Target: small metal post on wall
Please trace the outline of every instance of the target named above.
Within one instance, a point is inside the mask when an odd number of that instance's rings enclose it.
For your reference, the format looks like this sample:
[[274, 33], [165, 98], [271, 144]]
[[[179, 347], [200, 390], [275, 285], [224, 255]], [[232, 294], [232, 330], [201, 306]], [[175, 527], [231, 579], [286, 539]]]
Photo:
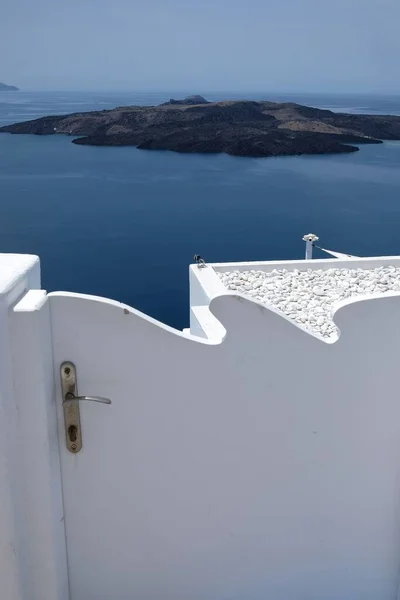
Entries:
[[312, 254], [314, 242], [318, 241], [320, 239], [314, 234], [309, 233], [311, 234], [308, 234], [304, 235], [302, 239], [306, 242], [305, 259], [307, 260], [311, 260], [312, 258]]

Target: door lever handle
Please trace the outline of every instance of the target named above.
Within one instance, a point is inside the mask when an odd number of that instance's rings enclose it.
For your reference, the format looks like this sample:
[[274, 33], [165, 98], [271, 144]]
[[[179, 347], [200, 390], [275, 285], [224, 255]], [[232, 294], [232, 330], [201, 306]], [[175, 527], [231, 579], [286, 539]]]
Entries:
[[67, 402], [76, 401], [85, 401], [96, 402], [106, 404], [111, 404], [112, 402], [109, 398], [98, 396], [75, 396], [73, 393], [69, 392], [65, 395], [63, 402], [63, 404]]
[[82, 432], [80, 420], [80, 410], [79, 405], [80, 401], [96, 402], [106, 404], [111, 404], [111, 399], [99, 396], [80, 396], [78, 392], [76, 366], [70, 361], [66, 361], [61, 364], [60, 369], [62, 396], [62, 405], [64, 417], [64, 421], [67, 449], [71, 452], [76, 454], [82, 449]]

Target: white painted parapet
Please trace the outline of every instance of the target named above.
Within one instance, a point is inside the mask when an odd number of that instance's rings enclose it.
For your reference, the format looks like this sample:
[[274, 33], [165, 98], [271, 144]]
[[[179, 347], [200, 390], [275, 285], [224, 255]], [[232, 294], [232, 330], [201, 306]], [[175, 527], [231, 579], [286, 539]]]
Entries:
[[[287, 280], [293, 281], [301, 272], [307, 272], [308, 279], [315, 279], [314, 285], [318, 286], [318, 274], [334, 270], [355, 271], [354, 276], [359, 275], [364, 269], [366, 277], [377, 268], [396, 267], [396, 279], [398, 275], [397, 271], [400, 267], [400, 257], [352, 257], [344, 254], [345, 258], [292, 261], [270, 261], [254, 262], [220, 263], [209, 264], [205, 267], [199, 269], [197, 265], [190, 265], [190, 285], [191, 289], [190, 304], [190, 330], [192, 334], [215, 340], [224, 338], [225, 330], [210, 312], [209, 307], [212, 298], [227, 293], [233, 293], [239, 297], [248, 298], [252, 296], [255, 302], [254, 294], [247, 294], [239, 291], [229, 292], [219, 277], [236, 273], [238, 276], [252, 273], [270, 276], [272, 278], [258, 281], [272, 282], [287, 275]], [[335, 295], [341, 295], [342, 290], [334, 289]], [[360, 300], [372, 297], [366, 293]], [[268, 306], [270, 310], [276, 310], [270, 302]], [[397, 278], [395, 284], [395, 290], [399, 287]], [[324, 285], [328, 278], [323, 278]], [[328, 297], [329, 305], [333, 302]], [[281, 311], [281, 317], [285, 318]], [[296, 289], [288, 294], [294, 293]], [[331, 277], [332, 282], [335, 277]], [[354, 281], [358, 282], [358, 277]]]
[[40, 271], [39, 260], [36, 256], [0, 254], [0, 590], [0, 598], [6, 600], [69, 600], [66, 560], [66, 553], [59, 456], [52, 367], [52, 346], [47, 293], [40, 290]]
[[[48, 294], [40, 289], [37, 258], [4, 256], [0, 259], [13, 264], [1, 295], [0, 544], [0, 572], [5, 600], [127, 600], [133, 598], [153, 600], [322, 600], [394, 600], [398, 597], [400, 562], [400, 404], [398, 396], [398, 359], [400, 348], [400, 292], [342, 301], [334, 309], [333, 319], [341, 335], [329, 343], [270, 308], [222, 285], [217, 272], [286, 269], [372, 268], [383, 265], [400, 266], [400, 257], [381, 257], [364, 259], [221, 264], [190, 267], [191, 299], [191, 333], [181, 333], [125, 305], [105, 298], [62, 292]], [[60, 367], [66, 360], [75, 363], [79, 396], [108, 397], [113, 403], [80, 402], [82, 449], [74, 454], [67, 449]]]
[[226, 289], [216, 275], [214, 269], [205, 264], [205, 266], [196, 264], [190, 266], [189, 274], [190, 292], [190, 331], [192, 335], [204, 338], [210, 338], [221, 341], [225, 334], [225, 329], [221, 324], [209, 310], [209, 304], [213, 297], [226, 293]]
[[12, 307], [25, 292], [31, 287], [40, 287], [40, 279], [39, 262], [36, 257], [16, 255], [0, 255], [0, 578], [1, 592], [5, 598], [12, 600], [20, 600], [22, 589], [20, 561], [20, 546], [18, 542], [18, 515], [15, 515], [14, 506], [16, 495], [13, 485], [16, 474], [14, 469], [17, 423], [17, 410], [13, 390], [13, 357], [10, 345], [11, 337], [11, 323], [10, 314]]

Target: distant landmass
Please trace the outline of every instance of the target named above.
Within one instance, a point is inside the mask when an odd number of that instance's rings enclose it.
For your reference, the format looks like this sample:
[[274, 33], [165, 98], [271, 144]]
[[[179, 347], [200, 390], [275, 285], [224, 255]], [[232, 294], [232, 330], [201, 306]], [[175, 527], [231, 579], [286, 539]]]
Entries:
[[203, 96], [199, 95], [190, 95], [192, 96], [188, 96], [182, 100], [171, 99], [167, 102], [160, 105], [162, 106], [173, 105], [192, 105], [205, 104], [209, 104], [210, 102], [206, 100]]
[[15, 86], [9, 85], [3, 84], [5, 83], [0, 82], [0, 91], [19, 91], [19, 88]]
[[182, 100], [172, 100], [158, 106], [129, 106], [100, 111], [45, 117], [0, 128], [0, 132], [43, 135], [60, 134], [75, 136], [73, 143], [81, 145], [108, 146], [135, 146], [141, 149], [158, 150], [170, 150], [178, 152], [218, 153], [223, 152], [231, 155], [261, 157], [289, 155], [353, 152], [359, 148], [352, 144], [379, 143], [383, 140], [400, 140], [400, 116], [362, 115], [333, 112], [292, 103], [279, 103], [267, 101], [233, 101], [209, 102], [201, 96], [190, 96]]

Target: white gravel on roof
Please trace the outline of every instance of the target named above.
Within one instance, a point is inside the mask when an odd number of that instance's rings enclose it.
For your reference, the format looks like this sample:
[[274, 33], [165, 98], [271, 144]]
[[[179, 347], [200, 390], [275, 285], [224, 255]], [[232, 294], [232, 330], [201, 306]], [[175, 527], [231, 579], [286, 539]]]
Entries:
[[240, 292], [280, 311], [297, 323], [327, 338], [337, 333], [337, 329], [332, 320], [332, 309], [337, 302], [346, 298], [371, 294], [379, 294], [389, 291], [400, 292], [400, 267], [386, 266], [369, 270], [360, 268], [356, 269], [336, 268], [299, 271], [283, 269], [268, 272], [252, 270], [248, 271], [218, 272], [219, 277], [228, 290]]

